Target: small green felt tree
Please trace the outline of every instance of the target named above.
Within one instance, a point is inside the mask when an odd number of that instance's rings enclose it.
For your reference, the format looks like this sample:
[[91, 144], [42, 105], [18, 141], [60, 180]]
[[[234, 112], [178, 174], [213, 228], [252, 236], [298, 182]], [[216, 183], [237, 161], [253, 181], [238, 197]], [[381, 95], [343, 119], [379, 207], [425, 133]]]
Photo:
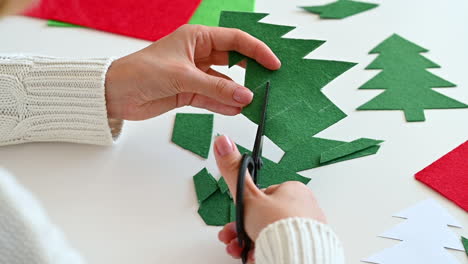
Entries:
[[359, 88], [360, 89], [385, 89], [385, 91], [367, 103], [359, 107], [358, 110], [403, 110], [407, 121], [412, 122], [425, 120], [424, 109], [466, 108], [467, 105], [450, 98], [435, 91], [431, 88], [455, 87], [456, 85], [437, 76], [425, 70], [431, 68], [439, 68], [440, 66], [421, 55], [420, 53], [429, 51], [403, 38], [398, 35], [394, 34], [370, 51], [371, 55], [375, 53], [381, 54], [365, 69], [383, 69], [380, 73]]

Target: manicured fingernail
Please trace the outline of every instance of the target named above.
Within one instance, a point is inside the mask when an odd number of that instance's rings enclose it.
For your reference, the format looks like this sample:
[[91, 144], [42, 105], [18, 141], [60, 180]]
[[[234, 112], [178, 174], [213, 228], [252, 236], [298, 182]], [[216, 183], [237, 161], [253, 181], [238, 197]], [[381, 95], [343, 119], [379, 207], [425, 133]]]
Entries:
[[253, 97], [253, 93], [249, 90], [245, 88], [241, 87], [243, 88], [238, 88], [234, 91], [233, 98], [233, 99], [239, 103], [244, 104], [248, 104], [252, 101]]
[[225, 156], [233, 152], [234, 149], [231, 140], [227, 137], [223, 135], [216, 138], [215, 144], [215, 148], [217, 152], [220, 156]]

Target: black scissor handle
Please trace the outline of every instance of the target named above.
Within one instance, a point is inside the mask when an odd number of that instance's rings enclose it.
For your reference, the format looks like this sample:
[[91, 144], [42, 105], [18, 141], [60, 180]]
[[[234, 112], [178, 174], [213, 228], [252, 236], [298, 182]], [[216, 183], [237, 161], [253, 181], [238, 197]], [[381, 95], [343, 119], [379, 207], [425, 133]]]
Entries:
[[252, 242], [247, 233], [245, 229], [244, 220], [245, 220], [244, 213], [244, 201], [245, 179], [248, 170], [252, 178], [256, 180], [256, 175], [257, 171], [256, 164], [252, 156], [248, 154], [244, 154], [242, 158], [238, 176], [236, 198], [236, 230], [237, 228], [239, 246], [244, 248], [243, 249], [241, 256], [243, 264], [247, 263], [248, 253], [250, 249]]

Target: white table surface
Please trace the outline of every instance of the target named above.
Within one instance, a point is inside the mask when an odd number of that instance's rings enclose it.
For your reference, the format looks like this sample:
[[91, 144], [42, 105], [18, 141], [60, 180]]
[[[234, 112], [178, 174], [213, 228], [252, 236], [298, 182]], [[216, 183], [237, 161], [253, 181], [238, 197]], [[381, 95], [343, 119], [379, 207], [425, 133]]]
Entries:
[[[377, 235], [403, 221], [391, 215], [426, 198], [434, 198], [464, 225], [465, 229], [451, 229], [458, 234], [468, 235], [468, 213], [413, 178], [414, 174], [468, 139], [468, 109], [454, 110], [425, 110], [427, 122], [406, 123], [402, 111], [354, 111], [358, 107], [380, 92], [356, 89], [377, 73], [363, 70], [375, 57], [366, 53], [394, 32], [430, 50], [425, 56], [443, 67], [432, 72], [458, 85], [457, 89], [438, 89], [442, 93], [468, 104], [468, 29], [468, 2], [464, 0], [406, 0], [376, 1], [382, 4], [376, 9], [344, 20], [330, 21], [319, 20], [315, 15], [303, 12], [295, 6], [326, 2], [309, 0], [258, 0], [256, 11], [272, 13], [262, 21], [279, 24], [294, 25], [298, 28], [286, 36], [293, 38], [325, 39], [327, 43], [306, 57], [323, 59], [352, 61], [360, 63], [325, 87], [323, 91], [349, 116], [318, 135], [326, 138], [349, 141], [362, 137], [386, 140], [378, 154], [307, 171], [302, 174], [313, 178], [310, 187], [316, 194], [332, 225], [344, 242], [348, 263], [359, 263], [360, 259], [399, 242], [377, 237]], [[196, 213], [197, 208], [192, 179], [193, 175], [206, 165], [218, 177], [212, 154], [207, 162], [169, 142], [176, 112], [206, 112], [198, 109], [183, 108], [144, 122], [126, 122], [121, 138], [112, 148], [58, 143], [27, 144], [0, 148], [0, 165], [14, 173], [20, 182], [30, 189], [46, 208], [54, 223], [61, 227], [70, 241], [91, 264], [111, 263], [115, 264], [186, 263], [239, 263], [226, 255], [223, 246], [217, 242], [218, 227], [207, 227]], [[122, 56], [147, 46], [148, 42], [87, 29], [73, 28], [48, 28], [42, 20], [18, 17], [0, 20], [0, 53], [25, 53], [71, 57], [95, 57]], [[242, 116], [228, 117], [215, 115], [215, 133], [226, 133], [243, 146], [252, 146], [256, 126]], [[265, 155], [276, 161], [281, 157], [281, 151], [268, 141], [265, 147]], [[243, 82], [243, 71], [237, 68], [226, 72], [239, 82]], [[450, 251], [463, 263], [468, 262], [463, 252]]]

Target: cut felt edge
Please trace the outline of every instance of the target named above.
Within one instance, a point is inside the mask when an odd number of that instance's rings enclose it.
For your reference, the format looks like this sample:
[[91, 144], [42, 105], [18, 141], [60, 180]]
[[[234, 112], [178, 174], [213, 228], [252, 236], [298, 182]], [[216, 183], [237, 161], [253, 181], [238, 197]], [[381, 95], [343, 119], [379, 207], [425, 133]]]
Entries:
[[[212, 114], [183, 113], [176, 113], [172, 134], [171, 141], [178, 146], [203, 158], [206, 159], [208, 158], [211, 147], [213, 136], [214, 115]], [[193, 122], [198, 118], [207, 118], [207, 126], [200, 128], [209, 130], [210, 131], [203, 135], [205, 136], [204, 140], [203, 145], [198, 145], [198, 142], [191, 140], [187, 140], [189, 136], [184, 130], [184, 125], [185, 127], [187, 120]], [[202, 138], [199, 133], [195, 138], [199, 140]], [[200, 120], [197, 121], [200, 122]]]
[[65, 22], [54, 20], [48, 20], [47, 22], [47, 26], [52, 27], [84, 27], [82, 26]]
[[365, 138], [361, 138], [348, 143], [345, 143], [339, 146], [326, 151], [321, 154], [320, 161], [321, 164], [333, 161], [347, 156], [374, 146], [378, 145], [385, 141]]
[[203, 168], [203, 169], [193, 176], [194, 185], [198, 203], [201, 204], [207, 199], [214, 193], [216, 192], [218, 188], [218, 184], [214, 177], [210, 174], [206, 168]]

